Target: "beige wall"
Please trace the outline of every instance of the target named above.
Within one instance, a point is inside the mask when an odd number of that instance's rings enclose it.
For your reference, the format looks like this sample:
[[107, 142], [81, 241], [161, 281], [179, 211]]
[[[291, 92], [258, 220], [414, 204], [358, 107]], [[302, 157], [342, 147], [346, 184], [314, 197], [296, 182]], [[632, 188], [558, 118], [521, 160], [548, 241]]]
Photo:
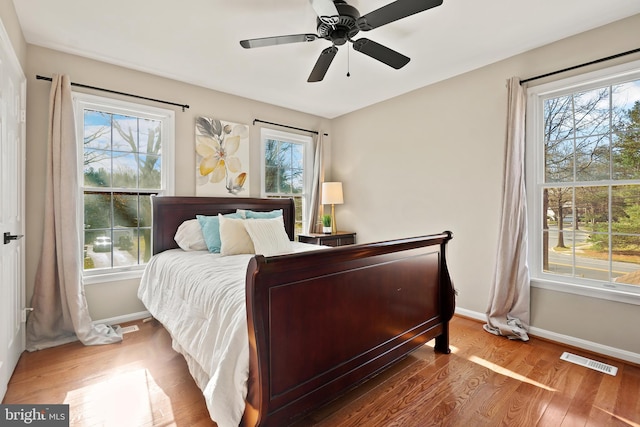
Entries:
[[14, 50], [23, 70], [25, 70], [26, 66], [27, 45], [25, 40], [14, 8], [13, 1], [0, 1], [0, 18], [12, 44]]
[[[458, 307], [479, 313], [485, 313], [494, 268], [501, 195], [506, 119], [506, 81], [510, 76], [530, 77], [636, 48], [640, 39], [640, 14], [630, 18], [520, 55], [338, 118], [333, 120], [333, 178], [343, 181], [345, 204], [336, 208], [336, 217], [342, 228], [357, 231], [360, 242], [451, 230], [455, 234], [449, 249], [449, 260], [452, 277], [459, 292]], [[553, 332], [640, 354], [640, 340], [627, 328], [640, 324], [640, 306], [536, 289], [532, 289], [532, 326]], [[640, 58], [636, 55], [604, 64], [608, 65]]]
[[[194, 135], [195, 117], [200, 116], [212, 116], [235, 122], [252, 124], [254, 118], [290, 125], [306, 129], [322, 129], [331, 135], [330, 121], [318, 117], [175, 81], [35, 46], [28, 44], [26, 73], [27, 77], [27, 196], [26, 200], [27, 302], [31, 298], [40, 250], [43, 228], [43, 216], [48, 115], [49, 82], [34, 79], [36, 75], [68, 74], [74, 82], [190, 105], [185, 113], [176, 107], [176, 146], [175, 153], [176, 185], [176, 195], [193, 195], [195, 191], [195, 166]], [[103, 319], [126, 315], [145, 310], [136, 295], [139, 279], [125, 281], [86, 285], [85, 290], [92, 319]], [[260, 126], [250, 126], [251, 159], [250, 166], [251, 187], [249, 196], [260, 196], [259, 146]], [[151, 105], [172, 108], [161, 104], [146, 102]], [[89, 93], [101, 94], [101, 92], [82, 90]], [[132, 98], [122, 98], [132, 102]]]

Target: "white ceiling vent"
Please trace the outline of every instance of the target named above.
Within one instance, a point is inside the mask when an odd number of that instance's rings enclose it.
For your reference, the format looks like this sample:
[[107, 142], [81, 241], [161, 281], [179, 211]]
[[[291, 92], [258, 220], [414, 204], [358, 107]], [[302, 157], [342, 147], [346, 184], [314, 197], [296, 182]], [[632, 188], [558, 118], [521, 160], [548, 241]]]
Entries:
[[577, 355], [572, 353], [564, 352], [560, 358], [560, 359], [579, 365], [598, 371], [604, 373], [614, 376], [617, 374], [617, 367], [600, 362]]

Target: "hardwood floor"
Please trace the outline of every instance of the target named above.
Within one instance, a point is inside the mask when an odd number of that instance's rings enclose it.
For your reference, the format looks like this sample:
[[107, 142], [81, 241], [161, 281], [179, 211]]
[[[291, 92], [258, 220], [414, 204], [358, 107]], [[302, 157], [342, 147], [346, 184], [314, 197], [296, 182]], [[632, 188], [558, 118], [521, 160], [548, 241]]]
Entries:
[[[640, 426], [640, 367], [533, 338], [527, 343], [510, 341], [484, 332], [479, 322], [455, 316], [451, 324], [451, 345], [453, 353], [449, 355], [436, 354], [428, 344], [384, 372], [297, 423], [296, 427], [399, 426]], [[77, 343], [23, 355], [11, 380], [3, 403], [21, 403], [40, 404], [66, 403], [70, 405], [71, 426], [216, 426], [210, 419], [201, 393], [189, 375], [184, 359], [172, 350], [169, 335], [155, 320], [147, 323], [136, 322], [141, 331], [126, 334], [123, 343], [105, 346], [85, 347]], [[617, 375], [613, 376], [560, 360], [564, 350], [619, 367]]]

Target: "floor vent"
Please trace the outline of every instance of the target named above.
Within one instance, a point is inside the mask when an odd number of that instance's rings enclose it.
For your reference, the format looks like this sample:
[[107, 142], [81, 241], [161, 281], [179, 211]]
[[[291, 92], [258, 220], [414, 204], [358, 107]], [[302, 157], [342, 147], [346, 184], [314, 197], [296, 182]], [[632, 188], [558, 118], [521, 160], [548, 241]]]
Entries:
[[572, 353], [564, 352], [560, 358], [560, 359], [579, 365], [598, 371], [604, 373], [614, 376], [616, 376], [618, 368], [614, 366], [583, 357]]
[[139, 327], [136, 325], [130, 325], [132, 326], [121, 327], [120, 330], [122, 333], [123, 334], [139, 331]]

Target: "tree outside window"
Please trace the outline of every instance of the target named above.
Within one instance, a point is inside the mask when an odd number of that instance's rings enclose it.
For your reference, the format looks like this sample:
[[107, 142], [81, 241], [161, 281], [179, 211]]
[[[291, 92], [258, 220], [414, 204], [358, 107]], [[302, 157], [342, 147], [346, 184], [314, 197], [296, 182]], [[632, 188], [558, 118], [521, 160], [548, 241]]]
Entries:
[[151, 258], [151, 196], [159, 194], [167, 194], [169, 180], [163, 174], [164, 163], [163, 154], [167, 152], [170, 140], [164, 133], [173, 129], [168, 120], [173, 120], [173, 112], [159, 117], [155, 108], [152, 116], [148, 112], [148, 107], [142, 106], [137, 110], [124, 110], [120, 107], [100, 98], [101, 102], [81, 98], [77, 105], [77, 119], [79, 123], [79, 134], [82, 138], [82, 210], [84, 221], [84, 273], [95, 273], [115, 272], [143, 266]]
[[311, 142], [311, 138], [289, 133], [264, 130], [262, 138], [263, 142], [263, 196], [273, 198], [293, 198], [295, 206], [295, 235], [302, 232], [304, 220], [304, 209], [308, 195], [307, 184], [308, 178], [306, 172], [309, 161], [308, 147]]
[[640, 79], [553, 97], [543, 100], [544, 168], [543, 181], [540, 186], [542, 202], [542, 270], [549, 273], [601, 281], [640, 285], [640, 178]]

